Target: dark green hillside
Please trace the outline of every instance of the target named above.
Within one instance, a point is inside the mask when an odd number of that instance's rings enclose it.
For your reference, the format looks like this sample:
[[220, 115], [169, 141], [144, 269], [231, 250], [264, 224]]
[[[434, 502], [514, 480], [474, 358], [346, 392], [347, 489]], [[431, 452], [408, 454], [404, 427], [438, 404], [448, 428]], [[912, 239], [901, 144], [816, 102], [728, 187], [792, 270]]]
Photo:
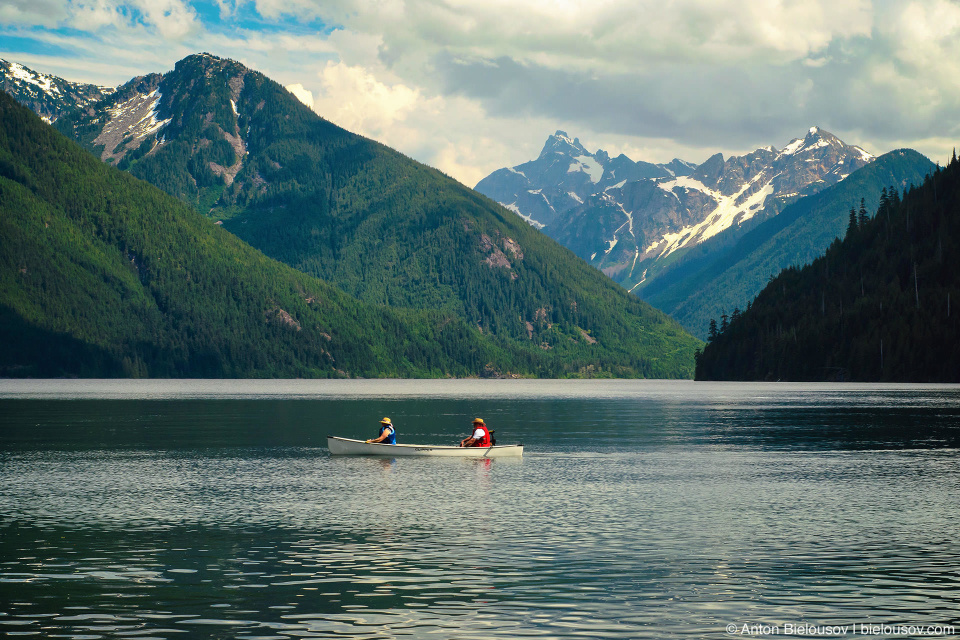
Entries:
[[[170, 119], [168, 126], [126, 154], [120, 166], [190, 203], [262, 252], [303, 272], [324, 279], [366, 303], [451, 313], [484, 334], [524, 350], [548, 351], [550, 361], [563, 360], [565, 372], [577, 361], [591, 373], [669, 377], [690, 376], [697, 342], [674, 321], [624, 291], [563, 248], [493, 202], [440, 173], [375, 142], [350, 133], [320, 118], [275, 82], [236, 63], [204, 54], [185, 58], [159, 82], [159, 118]], [[103, 104], [94, 114], [80, 115], [64, 129], [89, 144], [104, 118]]]
[[791, 267], [772, 280], [745, 312], [721, 327], [698, 359], [697, 378], [733, 380], [827, 380], [929, 382], [960, 382], [960, 314], [957, 307], [960, 291], [960, 166], [955, 158], [945, 170], [938, 170], [918, 188], [912, 188], [901, 198], [897, 190], [883, 191], [875, 217], [850, 215], [849, 209], [858, 203], [848, 202], [847, 233], [843, 241], [836, 240], [823, 255], [806, 268]]
[[725, 233], [691, 250], [650, 284], [641, 294], [644, 299], [669, 313], [695, 334], [706, 339], [709, 320], [742, 308], [765, 286], [771, 276], [790, 266], [806, 264], [822, 254], [834, 239], [845, 232], [850, 204], [858, 206], [862, 197], [868, 210], [876, 210], [882, 188], [894, 186], [901, 190], [913, 184], [919, 184], [934, 168], [933, 163], [917, 152], [905, 149], [884, 154], [837, 184], [789, 205], [778, 215], [760, 224], [733, 243], [727, 241]]
[[562, 359], [532, 346], [524, 350], [489, 339], [451, 314], [384, 309], [362, 304], [333, 287], [268, 258], [156, 188], [97, 160], [0, 92], [0, 340], [0, 375], [227, 377], [360, 375], [371, 376], [458, 376], [503, 373], [562, 375], [590, 365], [594, 360]]

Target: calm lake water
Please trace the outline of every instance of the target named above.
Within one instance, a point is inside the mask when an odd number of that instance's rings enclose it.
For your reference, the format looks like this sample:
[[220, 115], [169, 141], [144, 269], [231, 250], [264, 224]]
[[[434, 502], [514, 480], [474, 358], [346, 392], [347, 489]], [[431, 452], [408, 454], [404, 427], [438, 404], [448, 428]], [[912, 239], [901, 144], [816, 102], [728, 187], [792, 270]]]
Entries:
[[[0, 635], [75, 638], [538, 638], [923, 637], [951, 637], [960, 629], [960, 386], [737, 384], [613, 381], [0, 381]], [[466, 435], [472, 417], [484, 417], [501, 443], [525, 443], [522, 460], [371, 459], [329, 456], [324, 436], [372, 437], [384, 415], [393, 418], [401, 443], [454, 443]]]

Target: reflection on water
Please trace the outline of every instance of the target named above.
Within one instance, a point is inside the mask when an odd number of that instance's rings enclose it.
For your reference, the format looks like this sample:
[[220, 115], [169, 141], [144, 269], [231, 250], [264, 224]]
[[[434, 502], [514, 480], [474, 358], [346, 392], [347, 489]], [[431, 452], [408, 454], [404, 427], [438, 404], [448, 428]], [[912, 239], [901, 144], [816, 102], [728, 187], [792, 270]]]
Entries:
[[[724, 637], [726, 624], [960, 624], [960, 546], [956, 542], [960, 480], [956, 462], [960, 414], [958, 389], [820, 387], [687, 386], [686, 400], [666, 386], [584, 384], [541, 399], [523, 395], [442, 397], [435, 383], [423, 383], [426, 393], [342, 398], [323, 396], [134, 400], [0, 399], [0, 633], [73, 638], [293, 638], [297, 637], [418, 638], [619, 638]], [[404, 442], [451, 442], [463, 437], [473, 416], [484, 416], [502, 442], [525, 442], [523, 460], [373, 459], [328, 456], [324, 436], [370, 437], [383, 414], [392, 416]]]

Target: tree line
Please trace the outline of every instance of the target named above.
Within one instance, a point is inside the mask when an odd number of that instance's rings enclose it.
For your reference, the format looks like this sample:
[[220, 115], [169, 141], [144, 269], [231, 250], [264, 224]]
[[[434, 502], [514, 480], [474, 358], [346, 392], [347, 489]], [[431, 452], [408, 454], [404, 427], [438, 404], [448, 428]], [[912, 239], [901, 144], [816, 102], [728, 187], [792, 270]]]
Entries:
[[711, 321], [707, 346], [696, 355], [696, 378], [703, 380], [818, 380], [960, 382], [960, 326], [957, 303], [960, 287], [960, 167], [954, 154], [946, 168], [939, 167], [919, 186], [912, 186], [901, 193], [896, 187], [882, 189], [878, 209], [870, 216], [863, 200], [850, 209], [844, 239], [837, 238], [823, 255], [805, 267], [792, 266], [776, 275], [744, 311], [734, 310], [732, 317]]

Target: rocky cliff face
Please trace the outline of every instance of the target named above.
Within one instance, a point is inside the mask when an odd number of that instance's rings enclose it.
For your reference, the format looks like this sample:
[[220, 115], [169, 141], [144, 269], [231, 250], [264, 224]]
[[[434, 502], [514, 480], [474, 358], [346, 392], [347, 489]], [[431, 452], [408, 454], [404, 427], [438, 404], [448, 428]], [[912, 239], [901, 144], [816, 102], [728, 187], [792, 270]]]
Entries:
[[498, 170], [477, 184], [476, 190], [494, 199], [573, 250], [578, 255], [631, 290], [639, 287], [675, 252], [690, 248], [723, 232], [738, 229], [749, 221], [774, 217], [786, 204], [835, 184], [875, 158], [859, 147], [847, 145], [826, 131], [814, 126], [801, 138], [794, 139], [781, 150], [769, 146], [745, 155], [725, 158], [719, 153], [698, 166], [678, 160], [665, 164], [637, 163], [622, 155], [612, 159], [602, 150], [592, 154], [561, 130], [548, 139], [538, 159], [512, 168]]

